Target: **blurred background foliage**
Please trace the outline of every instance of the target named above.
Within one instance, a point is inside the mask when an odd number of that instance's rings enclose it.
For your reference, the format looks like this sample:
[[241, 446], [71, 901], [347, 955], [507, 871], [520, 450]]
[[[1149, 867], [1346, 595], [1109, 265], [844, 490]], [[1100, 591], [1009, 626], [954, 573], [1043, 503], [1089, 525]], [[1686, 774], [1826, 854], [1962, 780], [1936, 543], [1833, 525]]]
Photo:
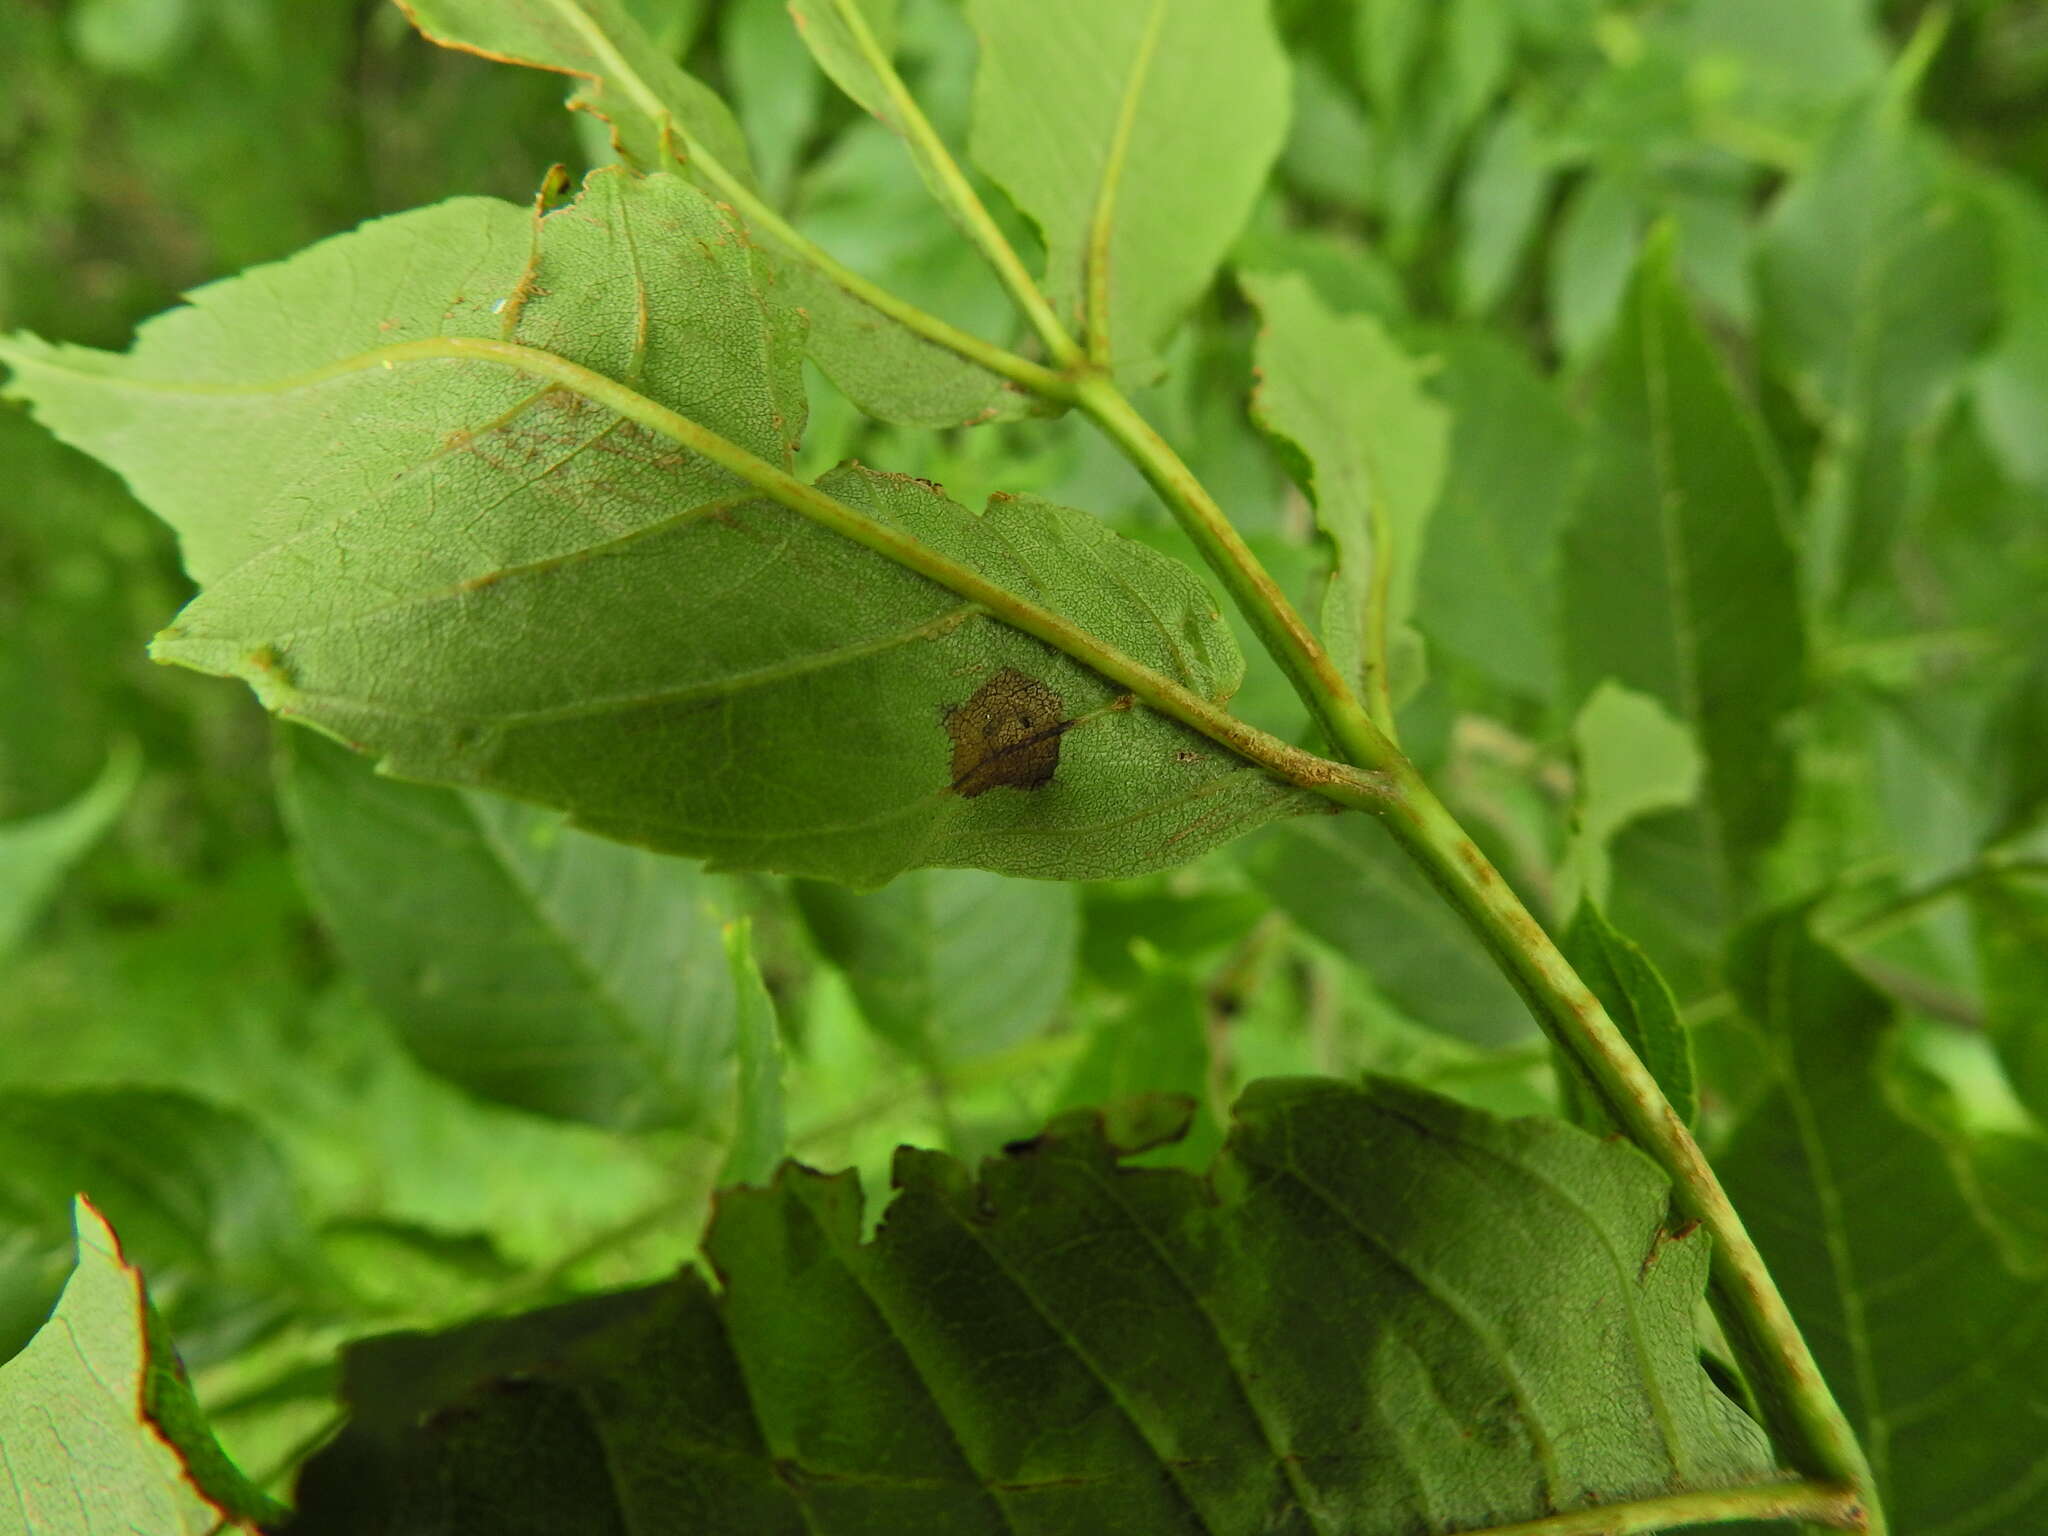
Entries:
[[[1296, 67], [1293, 128], [1278, 173], [1238, 247], [1238, 270], [1299, 269], [1331, 307], [1375, 318], [1426, 370], [1452, 439], [1422, 564], [1403, 738], [1539, 913], [1561, 928], [1574, 892], [1594, 888], [1669, 976], [1694, 1039], [1710, 1141], [1762, 1090], [1760, 1052], [1718, 974], [1727, 924], [1772, 902], [1825, 895], [1826, 925], [1910, 1015], [1897, 1068], [1902, 1103], [1950, 1137], [2014, 1252], [2042, 1252], [2022, 1191], [2041, 1178], [2048, 917], [2048, 21], [2045, 0], [1343, 0], [1279, 0]], [[928, 871], [869, 896], [766, 878], [713, 877], [473, 796], [378, 781], [324, 742], [280, 737], [245, 691], [148, 664], [143, 646], [188, 595], [172, 539], [107, 474], [8, 409], [0, 437], [0, 1359], [34, 1330], [70, 1263], [70, 1192], [89, 1187], [147, 1271], [223, 1438], [253, 1471], [273, 1476], [329, 1418], [333, 1346], [362, 1333], [509, 1309], [658, 1274], [689, 1252], [730, 1132], [733, 993], [719, 928], [745, 914], [788, 1050], [789, 1148], [810, 1162], [861, 1165], [873, 1190], [900, 1139], [982, 1155], [1064, 1107], [1167, 1088], [1203, 1106], [1192, 1138], [1153, 1155], [1200, 1166], [1241, 1083], [1271, 1073], [1393, 1071], [1500, 1111], [1553, 1109], [1549, 1060], [1509, 989], [1372, 827], [1312, 818], [1148, 881], [1072, 888]], [[462, 194], [528, 198], [549, 163], [605, 160], [602, 132], [559, 111], [560, 80], [434, 49], [369, 0], [0, 0], [0, 325], [111, 348], [185, 290], [384, 213]], [[1575, 661], [1593, 624], [1626, 648], [1630, 618], [1572, 579], [1603, 431], [1599, 365], [1645, 236], [1668, 229], [1680, 272], [1767, 436], [1798, 561], [1793, 646], [1766, 656], [1789, 776], [1738, 893], [1719, 891], [1698, 831], [1703, 722], [1644, 693], [1595, 694]], [[824, 87], [775, 0], [633, 0], [652, 32], [736, 103], [767, 191], [840, 258], [963, 325], [1008, 335], [1006, 305], [887, 134]], [[1323, 563], [1306, 504], [1247, 416], [1254, 321], [1226, 276], [1141, 401], [1306, 604]], [[1077, 421], [1031, 421], [932, 435], [866, 423], [814, 373], [809, 468], [851, 457], [936, 479], [969, 506], [995, 490], [1040, 492], [1188, 554], [1133, 472]], [[975, 48], [951, 0], [905, 0], [903, 59], [942, 131], [964, 145]], [[1272, 668], [1255, 666], [1239, 707], [1285, 733], [1303, 722]]]

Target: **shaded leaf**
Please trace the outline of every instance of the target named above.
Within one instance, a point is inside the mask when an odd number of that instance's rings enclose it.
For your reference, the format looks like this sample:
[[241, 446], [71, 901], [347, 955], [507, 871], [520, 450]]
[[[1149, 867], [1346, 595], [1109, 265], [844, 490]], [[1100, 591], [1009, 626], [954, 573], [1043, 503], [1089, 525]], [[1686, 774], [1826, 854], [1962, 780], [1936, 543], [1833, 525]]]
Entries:
[[[490, 788], [564, 808], [595, 831], [717, 861], [875, 884], [916, 865], [974, 865], [1050, 878], [1111, 877], [1174, 864], [1307, 800], [948, 587], [896, 563], [913, 556], [974, 591], [984, 582], [1215, 702], [1235, 691], [1243, 663], [1212, 599], [1194, 574], [1066, 508], [1016, 497], [974, 517], [924, 482], [848, 467], [827, 477], [820, 497], [778, 480], [812, 515], [767, 502], [683, 442], [710, 431], [770, 477], [787, 464], [803, 416], [794, 316], [739, 230], [684, 182], [595, 173], [580, 201], [540, 220], [537, 253], [527, 217], [507, 205], [469, 199], [390, 219], [214, 288], [148, 326], [125, 357], [15, 340], [0, 350], [49, 425], [116, 464], [179, 532], [202, 593], [156, 643], [159, 658], [247, 679], [271, 707], [379, 752], [393, 775]], [[949, 718], [1004, 672], [1033, 679], [1059, 700], [1056, 777], [1042, 788], [956, 789]]]
[[[1200, 1171], [1209, 1165], [1222, 1140], [1213, 1088], [1208, 1001], [1201, 986], [1184, 972], [1154, 964], [1119, 1006], [1107, 1010], [1049, 1107], [1058, 1110], [1170, 1100], [1179, 1106], [1172, 1137], [1162, 1137], [1162, 1155], [1154, 1160]], [[1136, 1143], [1124, 1143], [1134, 1152], [1146, 1149]]]
[[1247, 862], [1255, 879], [1294, 921], [1356, 964], [1388, 999], [1418, 1022], [1477, 1044], [1499, 1045], [1527, 1038], [1535, 1030], [1525, 1004], [1466, 926], [1378, 824], [1364, 817], [1306, 818], [1268, 833], [1248, 851]]
[[794, 893], [822, 953], [844, 971], [868, 1025], [921, 1065], [931, 1069], [1009, 1048], [1043, 1029], [1063, 1004], [1073, 977], [1079, 933], [1079, 893], [1072, 886], [1008, 879], [974, 870], [912, 872], [879, 892], [859, 894], [821, 883], [800, 882]]
[[723, 935], [735, 1008], [733, 1028], [737, 1061], [735, 1126], [716, 1180], [720, 1186], [768, 1183], [788, 1149], [783, 1097], [783, 1058], [776, 1009], [755, 960], [749, 920], [741, 919], [727, 925]]
[[114, 1233], [91, 1204], [76, 1201], [77, 1265], [48, 1325], [17, 1356], [0, 1366], [0, 1443], [9, 1475], [0, 1510], [22, 1532], [61, 1532], [68, 1536], [119, 1536], [132, 1532], [208, 1536], [224, 1527], [253, 1531], [253, 1521], [284, 1513], [244, 1479], [207, 1432], [170, 1344], [147, 1302], [140, 1274], [125, 1261]]
[[1316, 508], [1319, 525], [1333, 544], [1335, 567], [1324, 594], [1320, 627], [1331, 659], [1369, 698], [1399, 696], [1390, 670], [1409, 631], [1427, 525], [1445, 476], [1446, 412], [1421, 389], [1420, 368], [1370, 315], [1337, 315], [1300, 275], [1246, 276], [1239, 279], [1262, 319], [1254, 366], [1260, 381], [1251, 406], [1256, 420], [1285, 451], [1295, 477]]
[[790, 24], [790, 12], [779, 0], [744, 0], [725, 9], [719, 32], [721, 57], [737, 101], [737, 114], [749, 143], [766, 197], [778, 204], [790, 182], [807, 138], [815, 131], [821, 107], [822, 83], [802, 68], [803, 45]]
[[1170, 333], [1208, 284], [1242, 224], [1283, 143], [1289, 100], [1288, 65], [1262, 6], [1218, 0], [972, 0], [967, 10], [982, 43], [972, 135], [973, 157], [1039, 227], [1047, 249], [1046, 288], [1056, 308], [1087, 341], [1091, 356], [1130, 378], [1155, 374]]
[[1741, 939], [1728, 967], [1744, 1009], [1766, 1037], [1775, 1068], [1776, 1086], [1742, 1125], [1717, 1165], [1872, 1462], [1892, 1525], [1899, 1531], [1938, 1530], [1957, 1536], [2009, 1531], [2035, 1507], [2048, 1478], [2038, 1415], [2027, 1410], [2048, 1367], [2048, 1287], [2007, 1270], [1997, 1243], [1961, 1193], [1935, 1138], [1890, 1107], [1884, 1059], [1894, 1018], [1890, 1004], [1807, 932], [1802, 914], [1767, 919]]
[[140, 754], [128, 743], [111, 755], [95, 782], [69, 804], [39, 816], [0, 824], [0, 960], [18, 946], [68, 869], [97, 842], [123, 810], [139, 780]]
[[[1709, 930], [1741, 910], [1760, 854], [1776, 840], [1790, 811], [1791, 764], [1782, 733], [1803, 692], [1804, 635], [1781, 484], [1760, 424], [1735, 390], [1677, 286], [1669, 237], [1654, 243], [1636, 277], [1603, 365], [1592, 441], [1564, 544], [1562, 593], [1567, 671], [1574, 702], [1583, 701], [1606, 679], [1648, 696], [1694, 733], [1704, 766], [1698, 808], [1657, 819], [1617, 846], [1614, 912], [1618, 925], [1647, 942], [1669, 974], [1689, 924], [1666, 907], [1707, 913]], [[1663, 843], [1659, 855], [1632, 854], [1649, 835]]]
[[[1691, 1321], [1706, 1279], [1704, 1236], [1667, 1230], [1665, 1184], [1638, 1154], [1552, 1121], [1500, 1121], [1407, 1087], [1280, 1080], [1252, 1087], [1208, 1186], [1182, 1172], [1118, 1167], [1141, 1128], [1120, 1145], [1097, 1113], [1075, 1113], [971, 1175], [940, 1153], [899, 1152], [895, 1198], [873, 1242], [862, 1244], [858, 1181], [788, 1166], [772, 1189], [723, 1196], [704, 1248], [722, 1283], [716, 1298], [694, 1270], [599, 1322], [587, 1307], [552, 1330], [547, 1317], [361, 1345], [349, 1354], [353, 1423], [300, 1484], [304, 1529], [424, 1531], [580, 1498], [579, 1528], [630, 1533], [670, 1527], [767, 1532], [1338, 1529], [1362, 1533], [1474, 1527], [1686, 1488], [1735, 1486], [1772, 1475], [1760, 1434], [1700, 1371]], [[494, 1354], [517, 1380], [478, 1382]]]
[[565, 827], [556, 815], [477, 793], [405, 784], [373, 774], [368, 763], [305, 730], [280, 733], [280, 795], [307, 885], [336, 943], [400, 1038], [422, 1065], [484, 1098], [543, 1114], [628, 1129], [722, 1118], [733, 1046], [733, 998], [718, 937], [718, 915], [730, 895], [690, 862], [614, 844]]
[[[1688, 1122], [1695, 1118], [1698, 1106], [1691, 1046], [1669, 987], [1641, 949], [1612, 926], [1597, 905], [1586, 900], [1578, 906], [1560, 946], [1570, 964], [1599, 999], [1636, 1054], [1650, 1070], [1671, 1106]], [[1591, 1093], [1576, 1090], [1569, 1099], [1574, 1118], [1591, 1129], [1606, 1132], [1613, 1128]]]

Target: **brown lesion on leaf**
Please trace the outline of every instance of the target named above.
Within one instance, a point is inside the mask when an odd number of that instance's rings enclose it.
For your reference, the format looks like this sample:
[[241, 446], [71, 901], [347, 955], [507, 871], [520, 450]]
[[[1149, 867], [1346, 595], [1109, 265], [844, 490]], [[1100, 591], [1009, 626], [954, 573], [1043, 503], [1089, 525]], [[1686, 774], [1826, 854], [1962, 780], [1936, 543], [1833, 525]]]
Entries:
[[1062, 735], [1073, 725], [1061, 696], [1039, 680], [1007, 666], [990, 677], [969, 699], [946, 712], [942, 723], [953, 745], [950, 789], [969, 799], [999, 786], [1033, 791], [1051, 783], [1059, 762]]

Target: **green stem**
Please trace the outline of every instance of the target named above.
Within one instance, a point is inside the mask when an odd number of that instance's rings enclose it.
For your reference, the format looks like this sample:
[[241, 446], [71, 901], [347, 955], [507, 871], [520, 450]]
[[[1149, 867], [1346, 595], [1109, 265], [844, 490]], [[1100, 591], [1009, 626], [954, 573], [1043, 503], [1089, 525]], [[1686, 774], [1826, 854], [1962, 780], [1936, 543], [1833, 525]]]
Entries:
[[1691, 1133], [1607, 1013], [1497, 871], [1413, 769], [1404, 762], [1391, 771], [1394, 788], [1384, 815], [1393, 834], [1484, 943], [1554, 1041], [1571, 1054], [1595, 1085], [1609, 1113], [1670, 1176], [1678, 1207], [1710, 1232], [1715, 1301], [1779, 1446], [1806, 1473], [1856, 1489], [1871, 1536], [1882, 1536], [1884, 1525], [1867, 1460], [1743, 1223]]
[[1360, 768], [1381, 772], [1399, 760], [1399, 753], [1370, 718], [1309, 627], [1196, 476], [1110, 379], [1094, 374], [1080, 381], [1074, 400], [1145, 477], [1195, 543], [1269, 653], [1274, 656], [1340, 756]]
[[835, 10], [886, 93], [894, 117], [890, 124], [905, 140], [926, 175], [928, 185], [979, 250], [1047, 350], [1055, 365], [1074, 370], [1086, 361], [1084, 353], [1060, 319], [910, 91], [887, 52], [878, 44], [856, 0], [832, 0]]
[[1853, 1489], [1801, 1481], [1783, 1482], [1741, 1489], [1696, 1492], [1594, 1507], [1512, 1525], [1488, 1527], [1471, 1536], [1627, 1536], [1684, 1526], [1745, 1520], [1799, 1520], [1841, 1528], [1856, 1529], [1866, 1512]]
[[679, 129], [672, 129], [683, 145], [692, 171], [731, 205], [748, 227], [762, 234], [853, 297], [929, 341], [1045, 399], [1065, 403], [1072, 399], [1073, 383], [1068, 376], [976, 336], [912, 304], [848, 268], [796, 229], [695, 139]]

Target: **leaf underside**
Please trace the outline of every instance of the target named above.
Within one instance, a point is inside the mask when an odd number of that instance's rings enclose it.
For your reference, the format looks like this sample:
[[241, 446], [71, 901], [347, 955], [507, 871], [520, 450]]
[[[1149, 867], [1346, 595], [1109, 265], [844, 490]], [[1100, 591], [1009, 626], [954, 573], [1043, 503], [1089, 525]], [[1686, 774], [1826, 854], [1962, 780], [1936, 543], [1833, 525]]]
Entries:
[[1667, 1229], [1665, 1183], [1639, 1154], [1551, 1121], [1501, 1121], [1399, 1084], [1272, 1080], [1248, 1091], [1231, 1140], [1206, 1181], [1178, 1171], [1120, 1167], [1121, 1149], [1156, 1141], [1079, 1112], [984, 1164], [978, 1179], [945, 1155], [903, 1149], [895, 1162], [896, 1195], [873, 1242], [862, 1244], [859, 1181], [787, 1165], [772, 1188], [724, 1194], [703, 1248], [722, 1290], [692, 1272], [652, 1290], [437, 1336], [396, 1336], [350, 1352], [351, 1430], [309, 1467], [300, 1487], [303, 1531], [534, 1529], [519, 1513], [581, 1499], [580, 1530], [792, 1533], [1403, 1532], [1466, 1529], [1680, 1490], [1744, 1485], [1771, 1472], [1761, 1435], [1699, 1368], [1692, 1319], [1707, 1273], [1704, 1235]]
[[[665, 850], [870, 886], [914, 866], [970, 866], [1050, 878], [1114, 877], [1179, 863], [1247, 828], [1311, 802], [954, 591], [753, 492], [738, 476], [619, 411], [671, 412], [785, 471], [802, 430], [801, 323], [767, 264], [725, 213], [679, 178], [596, 172], [578, 201], [537, 221], [507, 204], [467, 198], [382, 221], [195, 294], [191, 305], [149, 322], [125, 356], [15, 339], [0, 353], [48, 426], [114, 465], [177, 531], [202, 592], [156, 642], [158, 658], [248, 680], [270, 707], [376, 753], [395, 776], [497, 790], [568, 811], [587, 828]], [[978, 517], [928, 483], [845, 465], [820, 483], [855, 519], [902, 535], [1216, 703], [1236, 690], [1243, 663], [1211, 597], [1193, 573], [1076, 512], [1031, 498], [999, 498]], [[1031, 680], [1057, 707], [1054, 771], [1022, 777], [995, 765], [962, 783], [958, 711], [1005, 672]], [[631, 390], [617, 410], [561, 378], [562, 361]], [[447, 338], [511, 343], [511, 357], [447, 351]]]

